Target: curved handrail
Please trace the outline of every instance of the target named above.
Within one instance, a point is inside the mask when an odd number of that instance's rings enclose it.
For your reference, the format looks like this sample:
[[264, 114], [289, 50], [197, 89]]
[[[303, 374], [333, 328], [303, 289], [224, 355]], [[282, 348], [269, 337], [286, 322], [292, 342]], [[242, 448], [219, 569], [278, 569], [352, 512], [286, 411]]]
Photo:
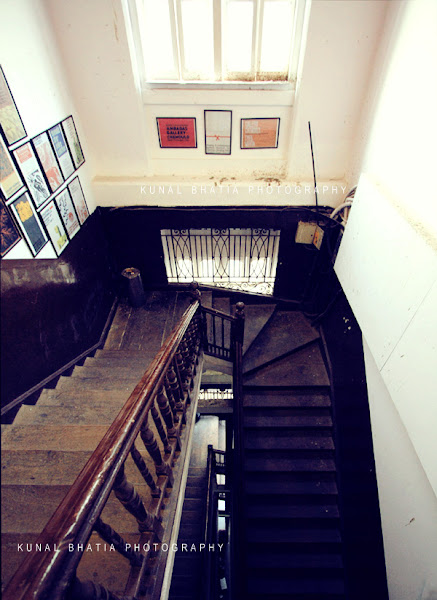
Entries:
[[38, 600], [59, 598], [67, 590], [81, 557], [80, 552], [69, 552], [69, 544], [86, 544], [89, 537], [110, 493], [117, 475], [124, 463], [158, 392], [163, 383], [166, 371], [174, 357], [187, 329], [200, 305], [199, 299], [194, 301], [185, 312], [180, 321], [169, 336], [99, 444], [80, 473], [56, 511], [36, 541], [44, 546], [48, 544], [55, 549], [54, 553], [44, 552], [28, 555], [5, 589], [3, 595], [4, 600]]

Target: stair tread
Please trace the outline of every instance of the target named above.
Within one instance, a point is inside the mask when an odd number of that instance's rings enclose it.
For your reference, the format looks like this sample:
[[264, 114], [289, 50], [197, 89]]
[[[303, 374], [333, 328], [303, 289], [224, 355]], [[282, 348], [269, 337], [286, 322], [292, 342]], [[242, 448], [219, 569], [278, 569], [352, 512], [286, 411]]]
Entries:
[[313, 345], [297, 350], [294, 354], [280, 358], [274, 362], [263, 367], [262, 366], [256, 371], [243, 376], [243, 381], [244, 385], [255, 386], [267, 386], [271, 387], [286, 386], [329, 386], [330, 382], [318, 344]]
[[309, 323], [302, 313], [293, 311], [285, 311], [277, 310], [271, 317], [268, 322], [260, 332], [245, 355], [243, 361], [243, 372], [246, 373], [263, 365], [298, 348], [304, 344], [306, 344], [319, 338], [318, 332]]
[[292, 574], [273, 577], [263, 576], [262, 574], [248, 580], [248, 592], [258, 594], [268, 594], [270, 597], [276, 594], [287, 594], [287, 598], [292, 598], [294, 594], [343, 594], [345, 591], [345, 586], [343, 578], [339, 577], [325, 578], [316, 579], [312, 578], [300, 579], [302, 578], [293, 578]]
[[94, 450], [109, 428], [105, 425], [59, 425], [55, 424], [49, 425], [21, 425], [13, 424], [9, 430], [2, 439], [2, 449], [29, 450], [35, 449], [48, 450]]
[[329, 553], [317, 553], [313, 552], [301, 553], [293, 553], [289, 552], [283, 553], [270, 549], [261, 550], [254, 552], [249, 549], [247, 553], [247, 564], [249, 569], [261, 569], [265, 568], [284, 569], [336, 569], [338, 570], [343, 568], [343, 563], [341, 554]]
[[270, 318], [276, 308], [276, 304], [247, 304], [245, 307], [245, 325], [243, 347], [243, 355], [247, 352], [251, 345]]
[[245, 459], [244, 466], [245, 471], [270, 471], [274, 470], [279, 471], [327, 471], [332, 472], [336, 470], [335, 461], [328, 458], [315, 458], [311, 459], [307, 458], [272, 458], [268, 456], [254, 458], [250, 457]]
[[286, 438], [276, 437], [261, 438], [257, 437], [246, 437], [244, 444], [244, 448], [251, 449], [265, 450], [286, 449], [323, 450], [330, 450], [334, 449], [334, 445], [332, 437], [322, 437], [300, 436], [290, 436]]
[[304, 528], [290, 527], [283, 524], [275, 530], [266, 526], [262, 528], [258, 522], [258, 526], [254, 527], [247, 526], [246, 533], [246, 538], [249, 543], [254, 542], [262, 542], [266, 544], [279, 544], [283, 543], [288, 544], [341, 544], [341, 538], [340, 531], [336, 528]]
[[[2, 485], [71, 485], [74, 481], [92, 454], [92, 451], [69, 451], [47, 450], [3, 450], [2, 455]], [[127, 479], [133, 483], [145, 483], [129, 455], [125, 462]], [[154, 472], [153, 463], [146, 452], [142, 453], [144, 460], [151, 471]]]
[[243, 419], [243, 426], [246, 428], [252, 427], [269, 428], [319, 428], [332, 427], [332, 420], [330, 416], [308, 415], [310, 416], [277, 416], [267, 413], [263, 416], [253, 416], [250, 414], [245, 413]]
[[127, 400], [130, 394], [123, 390], [114, 391], [91, 389], [82, 390], [80, 389], [59, 389], [49, 390], [45, 389], [41, 394], [35, 406], [39, 408], [51, 406], [76, 406], [79, 413], [82, 409], [84, 404], [91, 408], [103, 405], [117, 404], [121, 407]]
[[266, 522], [279, 520], [283, 522], [288, 519], [335, 519], [339, 518], [339, 511], [337, 504], [322, 504], [306, 505], [308, 504], [281, 506], [282, 505], [275, 506], [271, 504], [264, 505], [260, 503], [256, 506], [247, 506], [245, 512], [247, 519], [261, 518]]
[[284, 408], [299, 407], [306, 408], [329, 407], [331, 404], [329, 392], [322, 392], [318, 393], [310, 392], [305, 393], [302, 391], [280, 391], [273, 389], [274, 390], [252, 391], [246, 391], [243, 401], [243, 405], [246, 409], [250, 407], [257, 408]]
[[[3, 484], [2, 489], [2, 533], [32, 533], [39, 534], [55, 511], [70, 489], [70, 485], [29, 485]], [[139, 530], [136, 520], [111, 493], [102, 513], [102, 519], [120, 533], [135, 533]], [[145, 484], [136, 484], [136, 490], [148, 504], [150, 500], [149, 487]]]
[[94, 403], [91, 407], [84, 401], [79, 413], [75, 405], [38, 406], [22, 406], [14, 422], [16, 424], [33, 424], [98, 425], [111, 425], [125, 402], [118, 403], [98, 404]]

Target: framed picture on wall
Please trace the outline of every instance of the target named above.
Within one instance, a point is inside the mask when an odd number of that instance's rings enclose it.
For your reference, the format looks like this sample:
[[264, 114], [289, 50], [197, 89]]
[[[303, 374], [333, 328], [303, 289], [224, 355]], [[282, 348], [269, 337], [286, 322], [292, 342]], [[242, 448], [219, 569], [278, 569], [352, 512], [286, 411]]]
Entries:
[[54, 153], [51, 146], [47, 132], [44, 132], [33, 138], [32, 143], [41, 164], [44, 173], [47, 179], [50, 191], [55, 192], [61, 185], [64, 181], [64, 179]]
[[54, 200], [53, 200], [48, 203], [48, 205], [41, 210], [40, 215], [58, 257], [68, 244], [68, 238], [67, 233], [56, 206]]
[[278, 148], [279, 128], [280, 118], [260, 118], [256, 119], [250, 118], [245, 119], [241, 119], [241, 149], [255, 149]]
[[2, 67], [0, 65], [0, 125], [8, 145], [12, 145], [26, 137], [26, 132], [19, 113], [4, 74]]
[[22, 179], [14, 163], [2, 136], [0, 136], [0, 191], [4, 199], [8, 200], [24, 186]]
[[79, 219], [80, 225], [82, 225], [85, 221], [89, 215], [89, 213], [83, 192], [78, 176], [72, 180], [72, 181], [68, 186], [75, 209]]
[[48, 133], [53, 146], [54, 151], [59, 163], [64, 179], [68, 179], [73, 174], [75, 170], [68, 146], [60, 123], [58, 124], [48, 130]]
[[16, 220], [29, 247], [33, 256], [36, 256], [48, 242], [48, 238], [42, 226], [39, 218], [34, 208], [28, 192], [25, 192], [11, 203], [9, 207]]
[[37, 208], [41, 206], [50, 196], [50, 192], [43, 173], [37, 159], [33, 148], [30, 142], [27, 142], [13, 150], [13, 154], [36, 207]]
[[2, 258], [21, 240], [21, 236], [19, 233], [7, 208], [1, 200], [0, 202], [0, 208], [1, 240], [1, 256]]
[[81, 145], [78, 136], [74, 122], [73, 118], [74, 117], [70, 116], [63, 121], [62, 122], [62, 126], [66, 139], [68, 143], [75, 167], [77, 170], [85, 161], [85, 160]]
[[231, 155], [231, 141], [232, 119], [232, 111], [228, 110], [204, 110], [205, 132], [205, 154]]
[[194, 118], [177, 117], [173, 118], [161, 118], [157, 117], [157, 123], [160, 148], [197, 148], [196, 127], [196, 119]]
[[54, 198], [60, 215], [68, 235], [71, 240], [80, 228], [80, 224], [68, 189], [65, 189]]

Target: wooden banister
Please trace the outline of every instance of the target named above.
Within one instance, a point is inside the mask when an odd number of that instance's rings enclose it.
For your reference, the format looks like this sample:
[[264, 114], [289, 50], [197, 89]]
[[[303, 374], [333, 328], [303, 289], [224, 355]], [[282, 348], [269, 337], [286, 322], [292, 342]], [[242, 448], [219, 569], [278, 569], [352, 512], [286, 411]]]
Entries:
[[[189, 403], [189, 389], [196, 372], [196, 362], [199, 349], [200, 326], [194, 325], [196, 313], [200, 310], [200, 302], [195, 298], [148, 368], [56, 511], [36, 541], [44, 547], [48, 544], [54, 551], [29, 554], [10, 581], [3, 594], [4, 600], [61, 600], [70, 589], [75, 586], [83, 591], [87, 586], [75, 580], [75, 572], [81, 557], [81, 552], [70, 552], [70, 544], [85, 546], [93, 530], [102, 529], [100, 515], [114, 486], [121, 489], [120, 496], [128, 494], [123, 472], [124, 463], [131, 450], [138, 457], [137, 450], [133, 450], [135, 441], [143, 427], [147, 425], [148, 416], [155, 404], [155, 399], [159, 396], [164, 415], [162, 426], [168, 425], [167, 434], [169, 438], [173, 436], [172, 459], [176, 450], [178, 432], [183, 420], [177, 416], [177, 410], [184, 410], [185, 403]], [[171, 468], [169, 462], [163, 461], [164, 466], [160, 473], [166, 475], [166, 481], [171, 481]], [[152, 476], [146, 473], [146, 482], [148, 478], [154, 496], [158, 490]], [[163, 388], [173, 399], [166, 403], [163, 397]], [[139, 507], [138, 515], [147, 515], [146, 509]], [[182, 362], [182, 369], [178, 366], [177, 355]], [[174, 418], [170, 419], [169, 410], [173, 411]], [[134, 493], [129, 487], [129, 494], [134, 497]], [[155, 464], [160, 462], [156, 457]], [[161, 496], [166, 492], [162, 489]], [[170, 445], [167, 441], [167, 451]]]

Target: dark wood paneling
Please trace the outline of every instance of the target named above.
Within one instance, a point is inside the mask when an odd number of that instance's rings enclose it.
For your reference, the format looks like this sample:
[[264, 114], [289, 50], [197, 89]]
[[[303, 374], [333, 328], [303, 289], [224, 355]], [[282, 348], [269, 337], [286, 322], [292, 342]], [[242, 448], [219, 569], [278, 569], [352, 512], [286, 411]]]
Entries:
[[1, 264], [2, 407], [64, 365], [98, 341], [114, 298], [114, 289], [112, 272], [108, 258], [107, 242], [102, 228], [100, 212], [92, 214], [59, 259], [3, 260]]

